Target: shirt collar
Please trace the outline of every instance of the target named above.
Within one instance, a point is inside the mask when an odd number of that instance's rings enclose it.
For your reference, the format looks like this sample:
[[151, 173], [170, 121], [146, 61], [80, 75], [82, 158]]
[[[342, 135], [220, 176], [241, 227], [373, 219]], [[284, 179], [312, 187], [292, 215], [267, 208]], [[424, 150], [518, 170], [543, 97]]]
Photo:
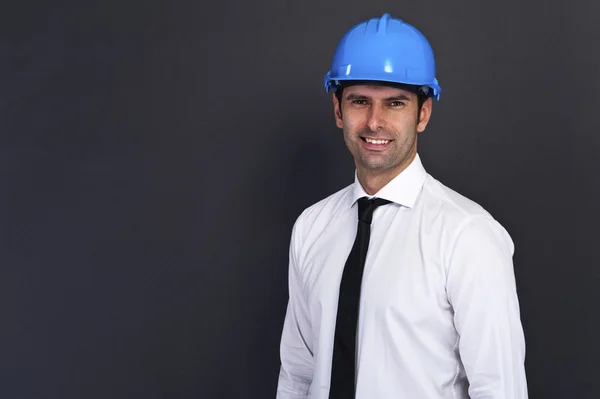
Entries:
[[365, 191], [358, 179], [355, 171], [355, 181], [353, 185], [353, 195], [350, 207], [360, 198], [365, 196], [370, 198], [375, 197], [385, 199], [409, 208], [413, 207], [417, 199], [425, 180], [427, 174], [418, 155], [417, 153], [414, 159], [409, 166], [405, 169], [378, 192], [372, 196], [368, 195]]

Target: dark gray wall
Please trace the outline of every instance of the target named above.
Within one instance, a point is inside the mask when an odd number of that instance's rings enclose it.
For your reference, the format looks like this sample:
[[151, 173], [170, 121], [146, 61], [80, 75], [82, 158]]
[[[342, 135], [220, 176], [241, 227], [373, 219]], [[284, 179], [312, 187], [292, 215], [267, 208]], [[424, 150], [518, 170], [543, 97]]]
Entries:
[[531, 398], [597, 398], [600, 391], [600, 356], [598, 222], [600, 211], [598, 91], [600, 87], [598, 43], [600, 4], [595, 0], [529, 2], [435, 1], [288, 1], [256, 2], [236, 0], [211, 2], [47, 2], [4, 5], [0, 17], [1, 246], [0, 251], [0, 397], [6, 398], [274, 398], [279, 363], [278, 346], [287, 297], [287, 247], [292, 223], [303, 208], [352, 182], [354, 168], [333, 119], [330, 100], [321, 83], [339, 39], [352, 24], [387, 11], [417, 26], [428, 36], [436, 53], [443, 92], [419, 151], [430, 174], [484, 206], [510, 231], [516, 244], [515, 266], [528, 347], [527, 366]]

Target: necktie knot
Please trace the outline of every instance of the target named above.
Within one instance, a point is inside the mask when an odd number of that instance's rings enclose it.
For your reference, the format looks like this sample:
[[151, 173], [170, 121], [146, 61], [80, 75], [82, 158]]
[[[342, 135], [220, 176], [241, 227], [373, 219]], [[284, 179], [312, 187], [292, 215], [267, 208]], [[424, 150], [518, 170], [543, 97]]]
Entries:
[[391, 201], [379, 198], [374, 198], [370, 199], [367, 197], [363, 197], [358, 199], [359, 215], [359, 220], [367, 224], [371, 224], [374, 210], [378, 207], [384, 205], [391, 203]]

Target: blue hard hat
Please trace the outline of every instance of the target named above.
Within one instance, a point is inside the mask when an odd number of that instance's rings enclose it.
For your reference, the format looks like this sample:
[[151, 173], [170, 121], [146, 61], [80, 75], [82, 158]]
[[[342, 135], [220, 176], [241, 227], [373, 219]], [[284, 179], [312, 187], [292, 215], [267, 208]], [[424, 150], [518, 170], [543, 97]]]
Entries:
[[413, 26], [399, 19], [391, 18], [390, 14], [386, 13], [380, 18], [374, 18], [356, 25], [345, 34], [339, 43], [335, 52], [331, 68], [326, 75], [324, 81], [326, 91], [335, 91], [342, 81], [379, 81], [421, 86], [426, 94], [439, 100], [441, 89], [435, 76], [435, 62], [432, 48], [423, 34]]

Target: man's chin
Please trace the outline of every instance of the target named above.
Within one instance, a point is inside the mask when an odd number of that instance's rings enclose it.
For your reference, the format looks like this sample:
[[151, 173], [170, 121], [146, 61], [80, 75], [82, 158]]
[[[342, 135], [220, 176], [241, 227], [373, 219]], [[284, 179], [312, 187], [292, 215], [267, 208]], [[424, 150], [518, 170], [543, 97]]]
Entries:
[[360, 166], [365, 172], [376, 173], [380, 173], [388, 171], [394, 169], [394, 166], [387, 163], [367, 162], [359, 162]]

